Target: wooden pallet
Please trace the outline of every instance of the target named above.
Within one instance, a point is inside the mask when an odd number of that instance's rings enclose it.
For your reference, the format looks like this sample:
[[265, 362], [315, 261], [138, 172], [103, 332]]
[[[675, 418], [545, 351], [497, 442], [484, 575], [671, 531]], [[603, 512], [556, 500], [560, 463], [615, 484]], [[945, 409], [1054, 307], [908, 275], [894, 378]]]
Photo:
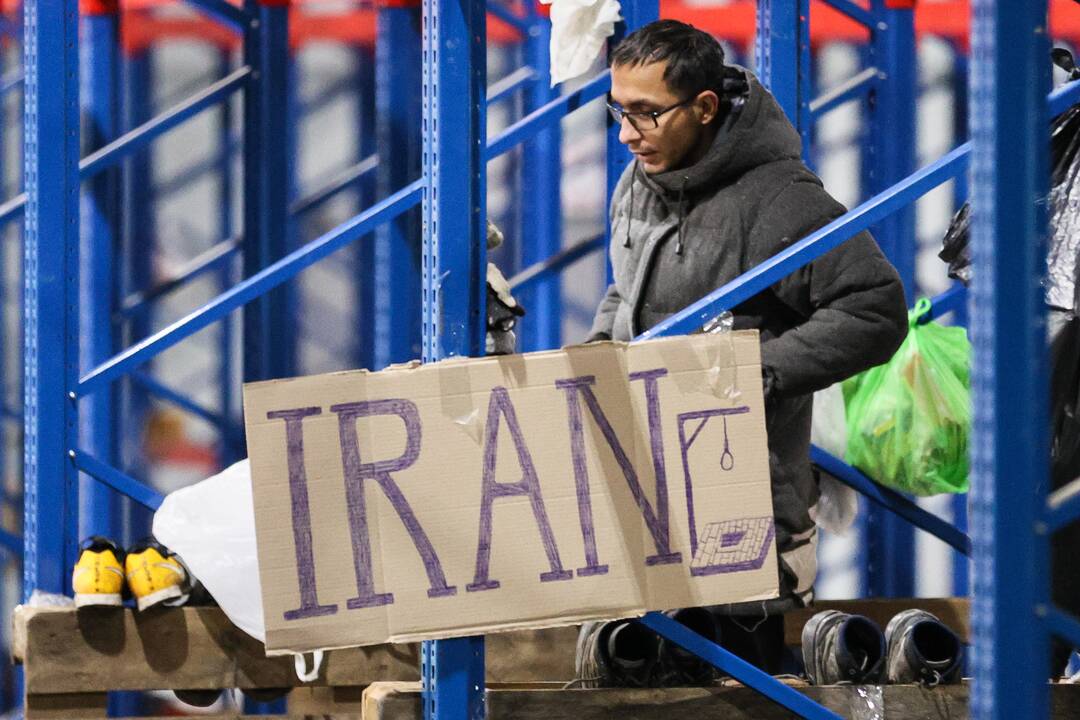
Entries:
[[[386, 645], [328, 651], [318, 678], [313, 683], [301, 683], [295, 674], [293, 657], [266, 657], [263, 645], [234, 626], [219, 608], [176, 608], [137, 613], [127, 609], [19, 608], [14, 613], [13, 655], [24, 665], [27, 719], [61, 717], [103, 717], [107, 690], [180, 690], [304, 688], [290, 693], [290, 704], [302, 709], [302, 714], [328, 714], [339, 709], [358, 709], [363, 688], [373, 682], [418, 680], [419, 654], [418, 645]], [[504, 682], [573, 677], [573, 649], [577, 631], [574, 627], [492, 634], [487, 645], [488, 678]]]
[[[263, 645], [236, 628], [218, 608], [157, 609], [143, 614], [124, 609], [20, 608], [15, 611], [13, 654], [24, 666], [27, 718], [104, 717], [107, 691], [181, 689], [188, 690], [293, 688], [289, 695], [290, 717], [320, 715], [359, 717], [365, 702], [363, 688], [381, 681], [413, 682], [418, 680], [418, 645], [385, 645], [328, 652], [318, 678], [313, 683], [301, 683], [296, 676], [292, 657], [266, 658]], [[574, 677], [573, 658], [577, 627], [490, 634], [487, 644], [487, 680], [499, 692], [534, 692], [539, 681], [557, 681], [544, 689], [560, 688]], [[886, 600], [821, 602], [812, 610], [793, 612], [786, 617], [787, 641], [797, 646], [803, 623], [820, 609], [836, 609], [868, 615], [883, 627], [895, 613], [912, 606], [921, 606], [937, 615], [966, 639], [968, 633], [967, 600]], [[528, 690], [509, 690], [505, 683], [531, 683]], [[740, 706], [757, 707], [750, 701], [737, 697]], [[670, 698], [677, 706], [685, 701], [679, 697]]]
[[[700, 688], [566, 690], [558, 686], [536, 684], [526, 687], [489, 687], [486, 694], [487, 720], [657, 720], [788, 720], [796, 716], [753, 690], [740, 685]], [[799, 683], [788, 683], [800, 692], [842, 716], [856, 720], [963, 720], [968, 718], [969, 688], [966, 684], [925, 688], [915, 685], [877, 686], [837, 686], [815, 687]], [[363, 711], [355, 720], [422, 720], [419, 683], [387, 683], [374, 683], [364, 692]], [[1080, 717], [1080, 685], [1053, 685], [1051, 720], [1070, 720]]]

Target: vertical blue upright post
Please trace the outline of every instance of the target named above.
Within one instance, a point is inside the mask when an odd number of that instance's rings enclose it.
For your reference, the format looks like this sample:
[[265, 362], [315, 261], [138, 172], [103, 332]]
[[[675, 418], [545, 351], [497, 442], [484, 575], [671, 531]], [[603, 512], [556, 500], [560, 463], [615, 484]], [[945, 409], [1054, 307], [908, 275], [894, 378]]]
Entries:
[[[953, 45], [953, 127], [954, 131], [953, 146], [966, 142], [969, 136], [969, 112], [968, 74], [969, 62], [967, 55], [958, 47]], [[970, 575], [971, 567], [969, 558], [954, 552], [953, 559], [953, 596], [965, 597], [970, 593]], [[968, 514], [968, 496], [958, 495], [953, 498], [953, 524], [965, 533], [969, 531]], [[968, 173], [961, 173], [953, 182], [954, 209], [958, 210], [968, 199]], [[954, 313], [954, 324], [969, 327], [969, 315], [966, 305]]]
[[[356, 334], [356, 366], [372, 369], [375, 359], [376, 323], [375, 302], [376, 286], [376, 249], [374, 236], [365, 236], [355, 246], [354, 262], [356, 286], [358, 294], [356, 306], [359, 314]], [[374, 153], [376, 149], [375, 53], [372, 47], [360, 47], [355, 52], [356, 64], [355, 83], [357, 155], [358, 162]], [[375, 202], [376, 179], [369, 173], [357, 187], [358, 213]]]
[[[377, 175], [377, 194], [384, 197], [411, 182], [421, 173], [421, 132], [417, 119], [422, 115], [421, 90], [421, 9], [417, 2], [385, 2], [379, 6], [375, 55], [376, 134], [378, 147], [393, 150], [380, 153]], [[375, 369], [421, 356], [421, 227], [419, 210], [412, 210], [376, 229], [374, 315], [375, 327], [374, 364]]]
[[[124, 297], [133, 292], [146, 290], [152, 285], [154, 257], [156, 249], [156, 205], [150, 152], [135, 153], [124, 165], [122, 181], [123, 200], [122, 205], [123, 229], [121, 236], [119, 296]], [[120, 467], [137, 477], [146, 475], [142, 441], [150, 404], [145, 392], [126, 379], [120, 383], [122, 390], [122, 408], [118, 424]], [[149, 120], [153, 113], [153, 62], [149, 49], [136, 47], [126, 54], [124, 66], [124, 130], [128, 131]], [[120, 538], [126, 545], [149, 532], [150, 518], [145, 508], [123, 497], [120, 501], [125, 522]], [[153, 324], [154, 311], [151, 305], [127, 320], [118, 329], [118, 345], [125, 347], [147, 336]]]
[[65, 593], [70, 587], [71, 562], [75, 552], [74, 532], [77, 509], [76, 474], [68, 455], [77, 434], [76, 404], [67, 392], [76, 385], [78, 366], [78, 328], [77, 321], [79, 244], [79, 109], [78, 4], [76, 0], [26, 0], [24, 8], [24, 69], [25, 73], [24, 142], [26, 202], [24, 250], [24, 478], [24, 597], [36, 589]]
[[756, 65], [760, 79], [774, 96], [801, 136], [804, 159], [809, 157], [810, 117], [809, 106], [812, 91], [809, 31], [809, 0], [758, 0], [757, 13]]
[[[550, 257], [561, 248], [561, 199], [559, 190], [561, 171], [561, 131], [556, 123], [524, 145], [522, 157], [523, 191], [520, 195], [521, 211], [521, 266], [526, 267]], [[549, 277], [535, 284], [520, 300], [528, 312], [528, 319], [519, 326], [519, 350], [525, 352], [559, 347], [561, 338], [561, 277]], [[525, 93], [525, 113], [531, 112], [557, 97], [557, 93], [550, 87], [550, 47], [551, 25], [547, 19], [539, 15], [535, 1], [526, 1], [525, 6], [530, 21], [528, 34], [524, 42], [525, 63], [536, 71], [537, 77]]]
[[[217, 172], [219, 187], [217, 192], [219, 205], [218, 237], [223, 241], [234, 236], [233, 199], [233, 115], [231, 101], [222, 102], [217, 109], [218, 161]], [[230, 421], [236, 420], [233, 341], [235, 324], [235, 317], [231, 315], [222, 319], [218, 324], [218, 391], [220, 416]], [[227, 433], [222, 433], [220, 443], [220, 460], [223, 465], [229, 465], [242, 458], [242, 450]], [[234, 263], [228, 263], [217, 272], [218, 292], [225, 292], [234, 282]], [[224, 77], [230, 70], [230, 50], [222, 47], [217, 52], [217, 77]]]
[[[244, 273], [246, 278], [288, 253], [289, 201], [287, 122], [289, 68], [288, 21], [289, 0], [245, 0], [245, 8], [253, 19], [244, 32], [244, 60], [253, 70], [244, 101]], [[253, 380], [295, 375], [296, 349], [294, 286], [288, 285], [272, 291], [248, 304], [244, 310], [244, 379]]]
[[[868, 102], [868, 142], [864, 144], [863, 166], [868, 195], [879, 193], [915, 171], [917, 65], [913, 10], [889, 8], [887, 0], [873, 0], [871, 10], [878, 23], [872, 30], [867, 60], [884, 73], [885, 79], [871, 92]], [[894, 597], [911, 597], [915, 591], [915, 542], [913, 527], [894, 514], [876, 506], [871, 507], [867, 522], [869, 551], [868, 584], [871, 596]], [[914, 301], [916, 290], [915, 266], [916, 246], [914, 205], [910, 205], [892, 214], [872, 230], [885, 254], [898, 270], [910, 305]]]
[[[423, 171], [426, 187], [423, 198], [423, 360], [432, 361], [454, 356], [482, 356], [485, 331], [486, 256], [485, 209], [486, 201], [484, 149], [486, 142], [485, 2], [456, 0], [422, 0], [423, 67], [422, 88]], [[422, 670], [424, 717], [428, 720], [482, 720], [485, 715], [484, 688], [484, 641], [482, 636], [422, 643]]]
[[[116, 348], [113, 336], [112, 300], [114, 293], [113, 252], [120, 229], [120, 178], [118, 169], [110, 169], [89, 180], [82, 202], [80, 317], [80, 363], [82, 367], [92, 367], [110, 357]], [[82, 97], [89, 126], [83, 134], [92, 152], [120, 135], [119, 5], [115, 0], [80, 3], [83, 15], [81, 53]], [[116, 462], [115, 388], [109, 387], [81, 402], [80, 444], [96, 457], [108, 462]], [[83, 474], [79, 481], [79, 537], [95, 534], [116, 538], [121, 527], [118, 498], [109, 487]]]
[[1049, 637], [1041, 618], [1049, 597], [1049, 545], [1046, 535], [1037, 533], [1049, 483], [1048, 374], [1043, 293], [1040, 283], [1045, 271], [1046, 197], [1049, 186], [1046, 92], [1050, 89], [1046, 1], [977, 0], [973, 1], [971, 94], [973, 199], [973, 279], [971, 328], [974, 352], [971, 521], [974, 541], [972, 631], [974, 641], [972, 715], [983, 720], [1048, 717]]

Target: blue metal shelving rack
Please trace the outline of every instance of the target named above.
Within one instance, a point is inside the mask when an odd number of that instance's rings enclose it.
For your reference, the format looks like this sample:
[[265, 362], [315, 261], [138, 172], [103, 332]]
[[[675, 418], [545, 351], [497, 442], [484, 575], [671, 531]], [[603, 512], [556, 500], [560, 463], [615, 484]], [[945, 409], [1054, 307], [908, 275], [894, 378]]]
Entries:
[[[295, 366], [295, 341], [284, 318], [293, 317], [288, 280], [341, 247], [375, 232], [375, 366], [411, 356], [413, 342], [421, 342], [424, 359], [483, 354], [485, 162], [527, 141], [529, 182], [554, 184], [559, 119], [608, 90], [606, 72], [564, 96], [546, 90], [543, 41], [527, 40], [527, 68], [495, 90], [485, 85], [485, 4], [424, 0], [421, 8], [381, 7], [376, 69], [381, 140], [409, 150], [400, 166], [377, 165], [380, 200], [354, 218], [299, 248], [290, 243], [287, 151], [288, 51], [288, 11], [280, 2], [189, 0], [196, 7], [243, 36], [243, 64], [179, 105], [120, 133], [115, 67], [95, 59], [81, 79], [92, 84], [96, 150], [80, 157], [78, 9], [75, 0], [25, 1], [25, 194], [0, 206], [0, 222], [25, 214], [25, 486], [24, 588], [67, 592], [80, 518], [115, 521], [116, 491], [152, 509], [161, 501], [155, 491], [117, 468], [116, 428], [80, 433], [80, 420], [110, 414], [116, 383], [162, 352], [242, 307], [245, 314], [244, 377], [255, 379], [289, 374]], [[1080, 517], [1080, 493], [1069, 486], [1046, 498], [1045, 355], [1039, 291], [1046, 217], [1036, 201], [1046, 190], [1045, 120], [1080, 98], [1074, 85], [1045, 96], [1046, 21], [1044, 4], [974, 0], [973, 140], [914, 173], [908, 130], [890, 145], [882, 118], [908, 116], [912, 65], [911, 13], [874, 0], [867, 9], [848, 0], [827, 1], [872, 29], [871, 68], [821, 97], [811, 98], [807, 0], [759, 0], [759, 68], [806, 138], [813, 120], [839, 103], [875, 94], [874, 195], [853, 211], [644, 334], [641, 339], [692, 330], [866, 228], [876, 228], [884, 246], [909, 279], [910, 203], [943, 182], [963, 176], [973, 156], [977, 220], [973, 242], [977, 272], [971, 326], [976, 350], [973, 520], [976, 636], [974, 715], [986, 718], [1046, 717], [1046, 651], [1051, 632], [1080, 645], [1080, 622], [1048, 604], [1047, 534]], [[81, 259], [100, 288], [111, 268], [104, 246], [115, 232], [116, 165], [167, 130], [239, 92], [244, 92], [244, 278], [193, 313], [134, 343], [110, 335], [108, 324], [80, 303]], [[483, 717], [483, 638], [424, 643], [425, 716], [435, 718]], [[517, 287], [531, 287], [540, 322], [523, 339], [531, 349], [558, 342], [558, 271], [603, 243], [595, 239], [557, 253], [556, 208], [549, 199], [524, 211], [546, 223], [537, 237], [527, 235]], [[837, 716], [658, 614], [641, 621], [806, 718]], [[973, 545], [965, 534], [815, 448], [813, 460], [892, 513], [970, 555]], [[486, 138], [486, 103], [528, 88], [527, 115], [494, 138]], [[90, 19], [83, 43], [115, 50], [115, 18]], [[626, 0], [622, 33], [657, 16], [656, 0]], [[292, 203], [293, 211], [352, 184], [377, 166], [366, 158], [334, 186]], [[392, 101], [388, 90], [418, 81], [422, 88], [420, 109]], [[88, 232], [80, 239], [80, 183], [93, 177]], [[528, 32], [543, 25], [532, 8], [520, 14], [491, 7]], [[617, 179], [627, 157], [609, 138], [609, 187]], [[195, 271], [220, 270], [236, 250], [225, 244]], [[399, 338], [392, 329], [419, 312], [422, 336]], [[403, 244], [418, 208], [423, 228], [423, 248]], [[937, 302], [938, 314], [964, 301], [954, 291]], [[94, 479], [80, 496], [80, 473]]]

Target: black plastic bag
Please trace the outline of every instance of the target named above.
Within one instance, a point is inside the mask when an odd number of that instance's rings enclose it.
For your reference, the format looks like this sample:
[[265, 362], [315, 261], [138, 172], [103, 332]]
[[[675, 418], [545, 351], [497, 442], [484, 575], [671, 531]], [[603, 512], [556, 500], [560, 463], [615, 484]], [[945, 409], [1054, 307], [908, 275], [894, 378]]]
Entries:
[[[1052, 120], [1050, 131], [1051, 187], [1050, 199], [1050, 244], [1048, 252], [1047, 299], [1048, 304], [1065, 310], [1080, 311], [1072, 302], [1074, 295], [1073, 288], [1080, 236], [1080, 166], [1077, 155], [1080, 150], [1080, 103], [1069, 108]], [[948, 266], [948, 276], [969, 285], [971, 276], [969, 240], [971, 216], [970, 203], [965, 203], [955, 214], [945, 235], [939, 256]], [[1056, 47], [1052, 53], [1054, 63], [1068, 72], [1071, 80], [1080, 79], [1080, 69], [1075, 64], [1070, 52]]]

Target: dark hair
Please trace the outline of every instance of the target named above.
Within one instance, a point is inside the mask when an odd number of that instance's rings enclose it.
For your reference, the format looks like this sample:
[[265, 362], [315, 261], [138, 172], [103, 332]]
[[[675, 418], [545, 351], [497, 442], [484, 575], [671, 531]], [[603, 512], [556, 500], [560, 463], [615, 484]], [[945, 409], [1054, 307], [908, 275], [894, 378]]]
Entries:
[[718, 41], [710, 35], [688, 24], [673, 20], [659, 20], [641, 27], [623, 39], [611, 54], [610, 64], [631, 67], [665, 61], [667, 65], [663, 78], [672, 90], [681, 95], [696, 94], [710, 89], [723, 99], [724, 61], [724, 51]]

